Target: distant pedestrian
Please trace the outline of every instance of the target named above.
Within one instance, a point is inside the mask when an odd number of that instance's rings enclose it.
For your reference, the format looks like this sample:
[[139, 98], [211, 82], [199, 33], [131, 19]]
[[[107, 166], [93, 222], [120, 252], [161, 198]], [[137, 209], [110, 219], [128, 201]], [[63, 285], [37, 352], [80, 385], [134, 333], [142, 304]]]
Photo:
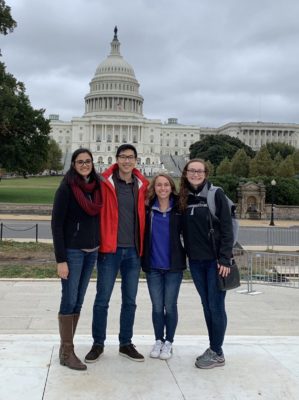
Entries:
[[225, 309], [225, 291], [220, 291], [217, 284], [218, 280], [217, 275], [227, 276], [230, 271], [233, 242], [233, 235], [231, 213], [223, 190], [217, 190], [215, 194], [216, 216], [213, 220], [213, 225], [217, 256], [214, 252], [210, 230], [210, 224], [209, 209], [207, 205], [207, 193], [211, 184], [208, 180], [209, 171], [206, 163], [199, 159], [192, 159], [185, 166], [181, 177], [180, 196], [180, 207], [183, 213], [183, 232], [184, 242], [189, 261], [190, 270], [196, 289], [200, 295], [209, 337], [209, 347], [202, 355], [198, 356], [195, 363], [196, 367], [206, 369], [225, 365], [225, 360], [222, 348], [227, 324], [227, 317]]
[[164, 173], [161, 173], [153, 178], [149, 187], [148, 196], [148, 205], [146, 215], [146, 226], [144, 246], [144, 255], [142, 258], [142, 268], [146, 273], [146, 278], [152, 304], [152, 320], [154, 328], [155, 338], [155, 343], [150, 353], [150, 357], [165, 360], [169, 359], [172, 355], [174, 337], [178, 321], [178, 315], [177, 302], [184, 269], [186, 269], [186, 255], [181, 240], [182, 221], [178, 208], [178, 199], [174, 181], [170, 176]]
[[110, 167], [102, 174], [103, 178], [102, 186], [103, 206], [100, 213], [101, 224], [101, 233], [100, 252], [97, 264], [97, 290], [93, 310], [93, 319], [92, 326], [93, 344], [91, 349], [84, 359], [88, 364], [97, 361], [103, 353], [106, 336], [107, 318], [110, 299], [117, 276], [120, 271], [122, 283], [121, 284], [122, 300], [120, 316], [119, 347], [119, 354], [134, 361], [144, 361], [143, 355], [138, 352], [132, 342], [134, 321], [136, 308], [136, 300], [140, 271], [140, 257], [143, 251], [143, 241], [145, 221], [145, 199], [148, 182], [135, 166], [137, 161], [137, 150], [132, 144], [124, 144], [117, 148], [116, 158], [117, 162]]
[[54, 247], [57, 264], [57, 272], [62, 284], [62, 295], [58, 317], [61, 343], [59, 352], [60, 364], [76, 370], [85, 370], [86, 367], [75, 354], [73, 340], [84, 298], [97, 257], [99, 244], [99, 216], [101, 199], [100, 190], [100, 179], [95, 170], [91, 152], [87, 149], [81, 148], [72, 153], [71, 166], [61, 183], [56, 193], [52, 213], [52, 230]]

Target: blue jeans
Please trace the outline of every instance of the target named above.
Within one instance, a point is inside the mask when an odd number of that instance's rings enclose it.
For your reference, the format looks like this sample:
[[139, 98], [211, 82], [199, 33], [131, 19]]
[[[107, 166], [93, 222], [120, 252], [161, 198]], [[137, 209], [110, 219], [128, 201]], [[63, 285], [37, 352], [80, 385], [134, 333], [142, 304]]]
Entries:
[[[152, 319], [155, 335], [155, 339], [163, 341], [166, 340], [172, 343], [174, 339], [175, 331], [177, 326], [178, 320], [177, 300], [183, 275], [183, 272], [172, 272], [154, 269], [152, 269], [146, 276], [150, 296], [152, 304]], [[164, 337], [164, 329], [166, 334]]]
[[61, 279], [62, 287], [62, 295], [59, 313], [65, 315], [80, 313], [83, 303], [85, 295], [95, 263], [97, 258], [98, 250], [89, 253], [79, 249], [66, 249], [67, 261], [69, 272], [68, 279]]
[[136, 300], [140, 271], [140, 260], [134, 247], [124, 248], [126, 247], [118, 247], [116, 253], [100, 253], [97, 265], [97, 292], [93, 308], [93, 313], [92, 332], [94, 343], [103, 346], [106, 338], [106, 334], [108, 310], [110, 299], [118, 272], [120, 271], [122, 280], [121, 284], [122, 300], [120, 316], [120, 324], [119, 341], [121, 346], [131, 344], [136, 307]]
[[207, 326], [210, 344], [210, 348], [219, 355], [222, 353], [222, 349], [227, 323], [227, 318], [225, 308], [225, 298], [226, 292], [218, 290], [217, 279], [218, 270], [216, 261], [209, 261], [189, 260], [190, 271], [196, 288], [201, 298], [206, 324]]

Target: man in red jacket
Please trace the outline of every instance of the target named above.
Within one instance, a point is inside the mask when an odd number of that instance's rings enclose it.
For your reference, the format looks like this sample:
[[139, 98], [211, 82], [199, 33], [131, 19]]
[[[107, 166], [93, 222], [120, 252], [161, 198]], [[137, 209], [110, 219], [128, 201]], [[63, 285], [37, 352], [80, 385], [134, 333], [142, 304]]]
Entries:
[[107, 319], [109, 303], [112, 292], [118, 272], [120, 271], [122, 282], [121, 286], [122, 294], [122, 301], [120, 317], [119, 348], [119, 354], [134, 361], [144, 361], [144, 357], [136, 349], [132, 342], [133, 329], [136, 307], [136, 299], [140, 270], [140, 259], [143, 249], [143, 241], [145, 222], [145, 199], [148, 182], [140, 172], [135, 167], [137, 159], [137, 150], [132, 144], [123, 144], [118, 149], [116, 155], [117, 162], [103, 173], [102, 192], [101, 192], [103, 204], [100, 211], [100, 222], [101, 240], [97, 265], [97, 292], [93, 309], [93, 316], [92, 331], [94, 343], [90, 351], [85, 358], [85, 362], [90, 363], [97, 361], [103, 353], [106, 336]]

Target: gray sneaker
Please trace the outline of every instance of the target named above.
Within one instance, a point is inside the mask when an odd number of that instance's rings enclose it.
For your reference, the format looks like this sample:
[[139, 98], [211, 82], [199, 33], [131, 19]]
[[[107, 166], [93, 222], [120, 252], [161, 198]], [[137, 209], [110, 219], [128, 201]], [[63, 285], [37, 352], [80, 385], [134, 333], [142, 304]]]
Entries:
[[208, 348], [202, 355], [197, 357], [195, 362], [195, 366], [198, 368], [205, 369], [210, 369], [216, 367], [224, 366], [225, 364], [225, 359], [223, 353], [221, 354], [223, 355], [217, 355], [217, 353]]

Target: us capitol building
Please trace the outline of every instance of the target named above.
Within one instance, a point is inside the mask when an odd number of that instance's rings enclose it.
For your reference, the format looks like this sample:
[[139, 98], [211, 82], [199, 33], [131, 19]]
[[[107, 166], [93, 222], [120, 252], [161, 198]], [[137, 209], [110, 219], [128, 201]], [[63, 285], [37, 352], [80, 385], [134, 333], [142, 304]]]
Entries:
[[299, 124], [252, 122], [229, 123], [217, 128], [203, 128], [192, 125], [181, 125], [176, 118], [169, 118], [167, 123], [162, 123], [161, 120], [148, 119], [143, 116], [143, 98], [139, 92], [139, 85], [132, 67], [122, 56], [120, 52], [120, 43], [117, 36], [117, 28], [115, 27], [110, 53], [106, 59], [99, 64], [90, 83], [90, 91], [85, 97], [85, 114], [81, 117], [74, 117], [70, 122], [60, 121], [58, 114], [50, 115], [51, 125], [51, 136], [59, 145], [63, 153], [65, 169], [69, 168], [72, 152], [81, 147], [87, 147], [92, 151], [97, 170], [101, 171], [115, 161], [115, 154], [118, 146], [123, 143], [132, 143], [137, 148], [138, 156], [138, 166], [147, 176], [164, 169], [174, 175], [179, 175], [189, 155], [189, 148], [191, 144], [201, 139], [204, 135], [223, 134], [238, 138], [256, 151], [264, 144], [271, 142], [283, 142], [299, 148]]

